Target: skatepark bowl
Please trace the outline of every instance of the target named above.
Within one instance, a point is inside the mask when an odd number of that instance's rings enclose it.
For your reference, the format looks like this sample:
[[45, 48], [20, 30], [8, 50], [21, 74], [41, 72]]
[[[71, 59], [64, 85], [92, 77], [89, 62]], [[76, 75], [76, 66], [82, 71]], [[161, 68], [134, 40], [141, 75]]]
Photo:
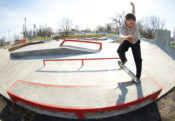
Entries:
[[[143, 40], [142, 41], [143, 69], [141, 83], [136, 84], [132, 81], [130, 76], [123, 70], [119, 68], [117, 61], [119, 60], [116, 51], [120, 43], [113, 43], [111, 39], [101, 40], [79, 40], [73, 39], [71, 40], [52, 40], [38, 44], [30, 45], [21, 48], [10, 52], [6, 49], [1, 49], [0, 52], [1, 59], [0, 68], [1, 68], [0, 75], [1, 79], [0, 90], [3, 95], [14, 103], [20, 106], [37, 113], [69, 119], [97, 119], [106, 118], [134, 111], [143, 107], [144, 106], [149, 104], [162, 96], [172, 88], [174, 84], [175, 72], [174, 73], [175, 64], [174, 60], [156, 44]], [[129, 60], [126, 65], [133, 72], [135, 72], [135, 66], [131, 51], [129, 51], [126, 55]], [[152, 53], [153, 49], [155, 53]], [[162, 64], [166, 62], [166, 64]]]

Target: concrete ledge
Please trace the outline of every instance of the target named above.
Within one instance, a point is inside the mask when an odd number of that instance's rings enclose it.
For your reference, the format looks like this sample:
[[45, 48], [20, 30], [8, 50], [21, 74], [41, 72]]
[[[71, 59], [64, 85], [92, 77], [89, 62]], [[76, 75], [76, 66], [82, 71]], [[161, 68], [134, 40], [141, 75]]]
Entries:
[[35, 83], [23, 81], [17, 81], [9, 88], [8, 93], [11, 98], [14, 102], [21, 102], [30, 106], [38, 108], [52, 111], [56, 111], [58, 113], [65, 113], [61, 116], [65, 118], [70, 118], [66, 113], [70, 114], [71, 116], [76, 115], [78, 119], [82, 119], [91, 117], [95, 117], [95, 113], [98, 113], [98, 117], [102, 117], [102, 115], [106, 112], [123, 109], [134, 105], [137, 107], [138, 104], [144, 101], [150, 100], [155, 100], [161, 92], [162, 88], [158, 83], [151, 78], [144, 78], [141, 83], [136, 85], [134, 82], [125, 82], [119, 83], [115, 85], [94, 85], [88, 86], [84, 85], [80, 86], [75, 86], [68, 85], [70, 86], [60, 85], [51, 85]]

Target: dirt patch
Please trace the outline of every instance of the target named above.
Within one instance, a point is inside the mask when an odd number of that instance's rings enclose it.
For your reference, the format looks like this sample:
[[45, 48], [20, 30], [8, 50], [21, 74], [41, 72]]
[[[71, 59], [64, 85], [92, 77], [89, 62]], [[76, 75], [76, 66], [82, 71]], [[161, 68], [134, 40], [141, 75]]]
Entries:
[[6, 106], [7, 104], [5, 100], [4, 101], [2, 97], [0, 97], [0, 113], [2, 113], [2, 112]]
[[158, 102], [159, 111], [161, 115], [162, 120], [165, 121], [175, 121], [175, 89], [173, 90], [167, 95], [159, 101]]
[[16, 105], [9, 101], [5, 98], [1, 96], [0, 97], [0, 111], [1, 109], [0, 116], [0, 121], [32, 121], [33, 119], [33, 117], [36, 113], [29, 111]]

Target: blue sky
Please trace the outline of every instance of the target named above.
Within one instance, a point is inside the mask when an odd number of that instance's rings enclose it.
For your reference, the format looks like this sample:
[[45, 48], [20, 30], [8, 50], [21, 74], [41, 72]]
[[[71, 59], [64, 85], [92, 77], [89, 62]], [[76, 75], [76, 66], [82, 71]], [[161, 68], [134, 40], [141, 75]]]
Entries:
[[[0, 37], [8, 37], [8, 31], [10, 31], [10, 36], [19, 35], [22, 30], [22, 26], [24, 23], [24, 17], [27, 17], [27, 28], [31, 28], [35, 23], [37, 27], [42, 26], [48, 26], [52, 27], [55, 31], [59, 29], [60, 24], [63, 18], [69, 18], [73, 20], [73, 26], [78, 25], [82, 29], [88, 28], [95, 29], [99, 25], [104, 25], [109, 22], [111, 22], [111, 18], [116, 15], [116, 13], [124, 11], [131, 12], [130, 0], [0, 0]], [[138, 19], [142, 19], [144, 17], [155, 15], [160, 17], [166, 20], [166, 25], [167, 29], [171, 30], [175, 29], [175, 17], [174, 13], [175, 9], [175, 0], [132, 0], [136, 6], [136, 15]]]

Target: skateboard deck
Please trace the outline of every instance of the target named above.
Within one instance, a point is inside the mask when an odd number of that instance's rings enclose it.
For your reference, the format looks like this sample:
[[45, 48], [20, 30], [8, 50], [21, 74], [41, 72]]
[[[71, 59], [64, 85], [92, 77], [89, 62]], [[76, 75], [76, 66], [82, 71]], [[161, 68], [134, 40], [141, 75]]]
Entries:
[[119, 67], [121, 67], [121, 69], [122, 69], [134, 80], [137, 78], [133, 72], [128, 68], [124, 65]]

